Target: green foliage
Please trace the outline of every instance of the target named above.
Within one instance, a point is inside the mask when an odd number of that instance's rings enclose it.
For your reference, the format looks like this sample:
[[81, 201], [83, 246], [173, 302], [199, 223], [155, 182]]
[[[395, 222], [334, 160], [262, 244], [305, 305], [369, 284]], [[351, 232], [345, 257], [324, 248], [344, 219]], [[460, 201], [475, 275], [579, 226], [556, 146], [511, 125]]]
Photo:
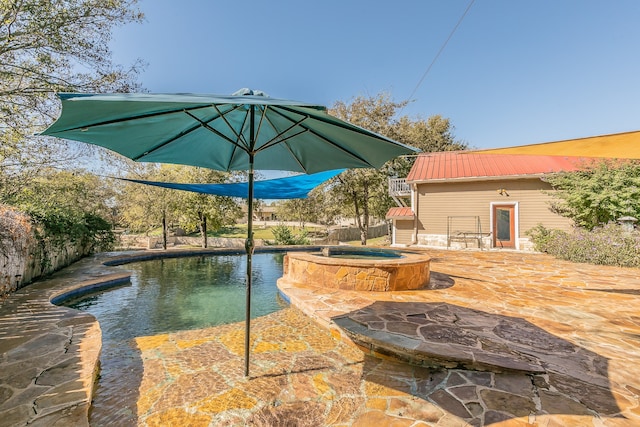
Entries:
[[625, 232], [622, 227], [614, 223], [610, 223], [590, 230], [582, 228], [575, 228], [571, 234], [563, 231], [546, 229], [541, 224], [527, 232], [534, 243], [536, 250], [548, 253], [558, 258], [574, 262], [580, 262], [601, 265], [607, 265], [631, 267], [640, 267], [640, 232], [636, 230], [632, 232]]
[[[425, 120], [420, 118], [413, 120], [406, 116], [401, 117], [392, 128], [392, 132], [389, 136], [402, 143], [418, 148], [423, 152], [459, 151], [468, 149], [468, 144], [462, 141], [456, 140], [453, 134], [454, 128], [449, 119], [438, 115], [433, 115]], [[402, 157], [393, 160], [390, 164], [390, 169], [400, 177], [406, 177], [415, 162], [415, 157]]]
[[550, 193], [556, 200], [552, 205], [552, 209], [559, 214], [572, 219], [576, 226], [590, 230], [624, 216], [632, 216], [640, 219], [640, 165], [636, 162], [607, 161], [603, 160], [585, 165], [584, 170], [573, 172], [565, 172], [547, 175], [544, 179], [551, 184], [555, 191]]
[[70, 239], [78, 239], [89, 246], [106, 248], [113, 239], [110, 228], [111, 209], [107, 203], [113, 196], [97, 178], [86, 174], [54, 171], [53, 167], [70, 168], [79, 152], [60, 140], [33, 136], [54, 120], [59, 111], [59, 104], [54, 93], [67, 91], [96, 92], [114, 91], [125, 92], [141, 88], [136, 80], [142, 64], [138, 61], [126, 69], [113, 63], [109, 46], [112, 30], [115, 26], [142, 21], [143, 16], [136, 7], [136, 0], [70, 0], [62, 1], [40, 0], [1, 0], [0, 5], [0, 116], [0, 201], [31, 214], [40, 232], [39, 237], [57, 243]]
[[291, 228], [290, 228], [285, 225], [281, 224], [273, 227], [271, 231], [274, 236], [275, 240], [275, 244], [280, 245], [306, 245], [310, 244], [307, 231], [303, 229], [297, 234], [294, 233]]
[[91, 213], [72, 212], [64, 210], [54, 209], [50, 210], [42, 209], [38, 209], [34, 207], [34, 209], [25, 211], [32, 219], [37, 230], [42, 230], [36, 233], [36, 238], [49, 241], [56, 245], [61, 245], [69, 241], [74, 241], [79, 242], [84, 246], [88, 248], [91, 252], [96, 251], [112, 249], [115, 242], [115, 237], [111, 229], [111, 224], [103, 218]]
[[[234, 224], [242, 215], [240, 206], [233, 198], [202, 194], [131, 183], [126, 183], [116, 198], [121, 212], [120, 225], [135, 233], [148, 233], [161, 225], [163, 216], [171, 223], [179, 226], [189, 233], [200, 229], [205, 216], [208, 230], [214, 232], [220, 228]], [[149, 165], [135, 164], [127, 176], [131, 178], [156, 181], [191, 183], [221, 183], [233, 178], [230, 174], [208, 169], [174, 165]]]
[[16, 207], [31, 217], [40, 240], [45, 239], [57, 245], [70, 241], [80, 242], [92, 250], [109, 249], [114, 241], [111, 223], [107, 219], [111, 211], [106, 202], [114, 195], [109, 189], [106, 181], [87, 173], [46, 169], [29, 187], [22, 188], [20, 192], [4, 194], [0, 192], [0, 201]]
[[303, 199], [290, 199], [279, 203], [276, 210], [278, 218], [283, 221], [298, 221], [301, 227], [304, 227], [305, 222], [318, 222], [320, 218], [322, 209], [321, 198], [317, 196], [318, 192], [315, 196], [311, 195], [307, 198]]
[[[242, 215], [240, 205], [232, 198], [185, 191], [177, 191], [173, 190], [168, 195], [173, 201], [171, 214], [181, 226], [187, 230], [201, 229], [204, 217], [206, 217], [208, 230], [214, 231], [226, 226], [233, 225]], [[161, 169], [167, 171], [170, 181], [174, 182], [195, 183], [223, 183], [231, 178], [230, 174], [210, 169], [197, 167], [169, 165], [162, 165]]]
[[143, 20], [143, 15], [136, 7], [137, 0], [70, 0], [62, 1], [40, 0], [5, 0], [0, 4], [0, 106], [3, 128], [11, 129], [23, 135], [35, 126], [40, 126], [55, 117], [54, 93], [64, 91], [126, 92], [139, 87], [133, 80], [140, 68], [139, 62], [127, 70], [112, 63], [109, 45], [113, 27]]
[[136, 0], [70, 0], [62, 1], [40, 0], [1, 0], [0, 8], [0, 193], [19, 192], [38, 176], [41, 169], [54, 166], [63, 167], [78, 163], [78, 156], [87, 148], [78, 148], [79, 144], [58, 139], [34, 136], [58, 116], [60, 105], [55, 92], [126, 92], [141, 89], [136, 77], [143, 66], [139, 60], [127, 68], [113, 63], [109, 45], [113, 27], [143, 20], [143, 16], [136, 6]]
[[548, 229], [541, 223], [524, 233], [529, 236], [534, 245], [535, 250], [542, 252], [548, 252], [548, 248], [550, 244], [554, 239], [554, 234], [561, 233], [563, 236], [567, 234], [559, 230]]
[[115, 236], [112, 230], [112, 225], [102, 217], [91, 213], [85, 213], [83, 216], [83, 220], [82, 224], [85, 230], [83, 237], [84, 242], [90, 245], [93, 251], [100, 251], [109, 250], [113, 248], [115, 244]]
[[[393, 102], [387, 94], [382, 93], [375, 97], [357, 97], [349, 104], [337, 102], [330, 111], [332, 115], [403, 143], [419, 148], [424, 151], [441, 151], [466, 149], [467, 145], [454, 139], [450, 122], [438, 115], [433, 116], [426, 120], [420, 118], [414, 119], [406, 116], [396, 117], [408, 102]], [[323, 187], [332, 194], [325, 199], [332, 205], [342, 207], [342, 216], [355, 218], [361, 233], [361, 243], [366, 244], [370, 217], [383, 218], [390, 207], [395, 205], [392, 198], [388, 195], [388, 177], [406, 177], [415, 159], [410, 157], [393, 159], [379, 170], [367, 169], [348, 170], [328, 183]]]

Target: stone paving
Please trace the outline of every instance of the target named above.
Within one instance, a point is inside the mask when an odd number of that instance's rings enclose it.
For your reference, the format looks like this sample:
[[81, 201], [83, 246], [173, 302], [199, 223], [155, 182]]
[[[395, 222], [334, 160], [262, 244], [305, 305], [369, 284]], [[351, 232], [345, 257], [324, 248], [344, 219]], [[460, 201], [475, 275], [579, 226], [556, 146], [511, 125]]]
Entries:
[[[291, 299], [292, 307], [252, 321], [251, 377], [243, 377], [244, 324], [239, 324], [139, 338], [132, 344], [140, 356], [140, 376], [124, 375], [120, 383], [134, 391], [126, 396], [132, 409], [92, 415], [91, 425], [172, 425], [341, 426], [640, 426], [640, 270], [565, 263], [544, 255], [507, 252], [426, 251], [432, 258], [431, 288], [417, 291], [363, 292], [315, 288], [308, 284], [278, 283], [281, 290]], [[94, 340], [100, 329], [85, 316], [44, 302], [63, 287], [86, 285], [87, 273], [96, 281], [117, 280], [112, 270], [96, 272], [87, 265], [81, 268], [75, 264], [64, 280], [28, 286], [0, 305], [0, 425], [84, 425], [99, 344]], [[65, 406], [63, 396], [76, 404]]]
[[106, 268], [94, 258], [88, 258], [72, 265], [48, 279], [24, 287], [0, 302], [0, 426], [20, 426], [24, 425], [41, 426], [77, 426], [88, 425], [88, 415], [94, 383], [98, 374], [101, 333], [98, 323], [93, 316], [63, 307], [54, 306], [50, 301], [66, 292], [89, 288], [97, 283], [109, 285], [128, 281], [128, 275], [120, 274]]
[[[437, 395], [414, 392], [413, 396], [438, 405], [457, 420], [426, 421], [426, 425], [441, 425], [640, 426], [640, 277], [639, 270], [566, 263], [545, 255], [508, 252], [432, 251], [430, 290], [383, 293], [352, 293], [318, 289], [308, 285], [280, 283], [280, 287], [290, 298], [292, 303], [325, 327], [353, 339], [367, 355], [384, 358], [392, 354], [423, 366], [423, 379], [439, 371], [449, 379], [435, 386]], [[452, 376], [465, 379], [448, 382]], [[395, 419], [387, 418], [385, 423], [394, 423]]]

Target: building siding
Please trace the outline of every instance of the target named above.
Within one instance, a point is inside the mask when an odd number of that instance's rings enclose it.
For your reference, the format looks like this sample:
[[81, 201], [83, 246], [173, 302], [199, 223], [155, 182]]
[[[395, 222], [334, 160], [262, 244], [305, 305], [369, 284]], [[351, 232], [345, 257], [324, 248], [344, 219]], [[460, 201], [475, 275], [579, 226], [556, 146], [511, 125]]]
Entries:
[[407, 245], [412, 244], [413, 237], [414, 231], [414, 220], [394, 220], [394, 233], [395, 239], [394, 243], [397, 244]]
[[[571, 229], [571, 221], [552, 212], [549, 203], [552, 197], [543, 191], [551, 189], [550, 185], [537, 178], [528, 178], [524, 179], [502, 179], [482, 181], [429, 183], [418, 184], [418, 205], [416, 211], [418, 218], [418, 234], [435, 235], [447, 235], [447, 217], [452, 216], [479, 216], [482, 233], [491, 232], [491, 204], [517, 204], [519, 217], [517, 233], [520, 238], [526, 237], [525, 232], [541, 223], [548, 228], [567, 230]], [[459, 231], [474, 231], [471, 219], [455, 219], [453, 229]], [[506, 189], [506, 195], [499, 194], [500, 189]]]

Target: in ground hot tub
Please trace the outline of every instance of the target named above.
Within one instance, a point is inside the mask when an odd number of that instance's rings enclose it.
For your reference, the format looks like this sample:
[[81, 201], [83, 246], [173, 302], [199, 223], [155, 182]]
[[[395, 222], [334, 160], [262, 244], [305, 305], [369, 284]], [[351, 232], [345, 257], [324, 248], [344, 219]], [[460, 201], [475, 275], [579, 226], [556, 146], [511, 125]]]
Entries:
[[283, 276], [279, 281], [296, 283], [327, 288], [368, 291], [393, 291], [421, 289], [428, 287], [430, 276], [430, 258], [423, 254], [378, 248], [363, 248], [343, 246], [325, 248], [320, 252], [293, 252], [287, 253], [284, 259]]

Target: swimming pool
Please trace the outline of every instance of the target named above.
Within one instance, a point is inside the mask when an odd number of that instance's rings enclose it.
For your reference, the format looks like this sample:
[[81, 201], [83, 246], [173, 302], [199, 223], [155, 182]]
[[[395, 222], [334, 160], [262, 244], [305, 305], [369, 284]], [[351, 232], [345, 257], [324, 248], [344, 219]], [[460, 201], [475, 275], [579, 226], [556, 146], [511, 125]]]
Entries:
[[[108, 338], [129, 339], [134, 337], [181, 330], [202, 328], [227, 323], [243, 321], [245, 316], [245, 289], [246, 255], [215, 255], [159, 259], [127, 264], [124, 268], [131, 272], [131, 284], [98, 293], [85, 295], [63, 302], [65, 306], [88, 312], [97, 318], [103, 333], [103, 341]], [[282, 253], [260, 253], [253, 256], [252, 305], [252, 318], [278, 311], [287, 303], [279, 297], [276, 282], [282, 275]]]
[[[131, 272], [130, 284], [97, 293], [82, 295], [72, 300], [67, 300], [60, 304], [87, 312], [98, 319], [102, 332], [101, 371], [91, 410], [91, 425], [124, 425], [135, 424], [136, 415], [137, 388], [142, 374], [142, 361], [132, 338], [182, 330], [195, 329], [245, 320], [245, 289], [246, 255], [208, 255], [176, 258], [164, 258], [126, 264], [122, 268]], [[279, 294], [276, 284], [277, 279], [282, 276], [283, 253], [254, 253], [252, 260], [253, 268], [251, 317], [256, 318], [279, 310], [289, 305]]]

